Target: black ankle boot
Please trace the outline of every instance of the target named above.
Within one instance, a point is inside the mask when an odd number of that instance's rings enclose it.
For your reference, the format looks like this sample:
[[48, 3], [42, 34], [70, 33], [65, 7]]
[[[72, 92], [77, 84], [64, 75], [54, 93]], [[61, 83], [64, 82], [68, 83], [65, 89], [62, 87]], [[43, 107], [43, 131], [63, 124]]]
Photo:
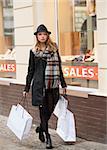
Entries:
[[39, 138], [41, 142], [45, 142], [45, 138], [42, 130], [40, 127], [37, 127], [35, 131], [37, 132], [35, 133], [39, 133]]
[[52, 149], [53, 148], [51, 138], [49, 133], [46, 137], [46, 149]]

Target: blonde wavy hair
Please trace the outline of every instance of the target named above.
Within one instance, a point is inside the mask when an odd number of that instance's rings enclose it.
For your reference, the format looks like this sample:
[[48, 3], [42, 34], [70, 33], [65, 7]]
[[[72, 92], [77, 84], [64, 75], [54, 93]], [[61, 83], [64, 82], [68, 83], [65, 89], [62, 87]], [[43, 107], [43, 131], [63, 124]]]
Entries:
[[[48, 38], [45, 44], [46, 44], [46, 48], [50, 51], [56, 52], [58, 49], [58, 47], [56, 43], [52, 41], [49, 35], [48, 34]], [[39, 50], [37, 51], [41, 50], [40, 42], [38, 40], [36, 35], [36, 37], [37, 41], [33, 48], [33, 50], [37, 50], [35, 51]]]

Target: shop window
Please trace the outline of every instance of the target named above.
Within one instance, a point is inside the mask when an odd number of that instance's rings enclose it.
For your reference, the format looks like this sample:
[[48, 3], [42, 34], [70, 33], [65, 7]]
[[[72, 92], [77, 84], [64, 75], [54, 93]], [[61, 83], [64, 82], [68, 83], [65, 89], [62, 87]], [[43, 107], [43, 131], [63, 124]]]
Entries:
[[14, 19], [13, 18], [13, 1], [11, 0], [1, 0], [0, 3], [0, 19], [1, 17], [0, 22], [0, 78], [16, 78], [16, 65], [15, 56], [14, 39], [14, 30], [13, 23]]
[[95, 5], [95, 0], [58, 0], [58, 26], [59, 36], [58, 34], [59, 40], [59, 45], [60, 53], [62, 58], [63, 70], [66, 81], [69, 85], [73, 85], [85, 87], [94, 88], [98, 88], [98, 76], [97, 47], [96, 49], [97, 42], [97, 38], [96, 13], [95, 9], [96, 3]]

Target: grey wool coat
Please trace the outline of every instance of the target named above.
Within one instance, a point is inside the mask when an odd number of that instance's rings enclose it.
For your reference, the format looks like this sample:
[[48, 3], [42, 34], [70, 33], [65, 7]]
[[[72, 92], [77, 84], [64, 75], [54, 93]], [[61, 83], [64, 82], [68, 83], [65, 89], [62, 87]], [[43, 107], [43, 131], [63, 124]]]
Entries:
[[[47, 62], [48, 61], [44, 58], [38, 57], [36, 57], [32, 50], [30, 50], [29, 63], [28, 68], [28, 72], [26, 78], [26, 85], [24, 90], [27, 92], [29, 92], [30, 86], [32, 81], [32, 105], [34, 106], [38, 106], [42, 104], [43, 103], [43, 99], [46, 93], [44, 88], [45, 80], [45, 70]], [[59, 60], [59, 64], [60, 76], [61, 85], [63, 88], [66, 87], [66, 84], [64, 79], [62, 70], [61, 65], [61, 60], [58, 52], [57, 50]], [[52, 90], [56, 100], [57, 102], [59, 98], [59, 88], [57, 88]]]

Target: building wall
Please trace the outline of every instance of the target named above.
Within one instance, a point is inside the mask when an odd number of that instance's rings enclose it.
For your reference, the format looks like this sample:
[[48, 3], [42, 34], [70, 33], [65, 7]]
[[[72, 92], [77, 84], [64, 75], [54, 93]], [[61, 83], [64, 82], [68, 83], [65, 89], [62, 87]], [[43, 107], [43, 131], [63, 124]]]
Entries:
[[30, 49], [34, 43], [34, 39], [33, 35], [34, 29], [33, 10], [33, 4], [32, 0], [24, 1], [18, 1], [14, 0], [13, 2], [14, 10], [14, 21], [15, 37], [15, 41], [16, 57], [16, 80], [20, 82], [25, 82], [25, 77], [27, 72], [29, 53]]
[[[25, 83], [25, 82], [27, 71], [29, 55], [30, 48], [31, 49], [35, 43], [35, 38], [34, 34], [33, 34], [39, 24], [45, 24], [50, 31], [52, 32], [51, 37], [54, 40], [52, 41], [56, 41], [56, 25], [55, 18], [56, 20], [55, 4], [54, 0], [48, 1], [49, 0], [43, 1], [45, 0], [38, 1], [28, 0], [27, 2], [25, 1], [18, 1], [14, 0], [13, 2], [14, 10], [14, 22], [15, 36], [15, 40], [16, 58], [16, 69], [17, 67], [16, 74], [16, 79], [17, 81]], [[21, 75], [20, 73], [21, 71]]]
[[98, 52], [98, 57], [99, 73], [99, 91], [102, 93], [107, 93], [107, 57], [106, 59], [107, 51], [107, 33], [106, 35], [107, 31], [107, 1], [105, 0], [96, 0], [97, 16], [97, 23], [98, 35], [97, 33], [98, 37], [98, 44], [97, 46], [98, 50], [97, 48]]
[[56, 33], [56, 29], [57, 31], [56, 26], [57, 28], [56, 19], [57, 19], [56, 8], [55, 10], [56, 6], [55, 0], [50, 0], [52, 1], [47, 0], [43, 1], [45, 0], [38, 1], [40, 0], [37, 1], [33, 1], [34, 11], [33, 17], [34, 19], [34, 23], [35, 29], [36, 31], [36, 27], [41, 24], [45, 24], [49, 31], [51, 31], [51, 35], [50, 35], [53, 41], [56, 41], [57, 36]]

